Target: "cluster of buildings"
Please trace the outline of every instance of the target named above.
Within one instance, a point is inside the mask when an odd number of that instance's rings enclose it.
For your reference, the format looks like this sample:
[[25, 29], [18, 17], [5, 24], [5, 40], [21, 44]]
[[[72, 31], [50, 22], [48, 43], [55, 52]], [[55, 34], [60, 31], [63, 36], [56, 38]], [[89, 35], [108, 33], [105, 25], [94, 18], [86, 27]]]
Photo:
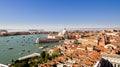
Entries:
[[23, 35], [36, 34], [47, 34], [51, 32], [47, 32], [43, 30], [38, 30], [40, 29], [36, 30], [38, 29], [33, 29], [26, 31], [18, 31], [20, 30], [11, 31], [3, 29], [0, 29], [0, 36], [8, 36], [19, 35]]
[[71, 33], [73, 34], [69, 33], [70, 34], [69, 37], [73, 37], [73, 38], [66, 40], [65, 39], [65, 43], [67, 43], [67, 44], [71, 42], [74, 43], [77, 41], [78, 44], [86, 46], [90, 48], [93, 48], [102, 52], [104, 52], [108, 54], [120, 54], [119, 52], [120, 48], [120, 31], [118, 30], [104, 30], [100, 31], [89, 31], [79, 32], [81, 33], [77, 32], [79, 33], [73, 32]]
[[0, 29], [0, 36], [2, 36], [8, 33], [8, 31], [3, 29]]
[[[52, 56], [54, 53], [55, 52], [59, 52], [59, 56], [53, 58], [47, 62], [42, 64], [40, 63], [38, 63], [38, 67], [98, 67], [98, 65], [103, 65], [104, 67], [120, 67], [120, 30], [108, 30], [92, 31], [79, 31], [81, 30], [73, 31], [67, 31], [65, 28], [64, 30], [58, 33], [52, 33], [48, 35], [48, 38], [53, 39], [57, 39], [59, 38], [63, 43], [54, 47], [50, 49], [48, 49], [45, 51], [49, 53], [48, 54]], [[22, 60], [28, 58], [30, 58], [37, 55], [37, 56], [41, 56], [40, 55], [35, 53], [36, 54], [29, 55], [18, 59]], [[8, 33], [8, 32], [3, 30], [1, 31], [0, 29], [0, 35], [3, 34]], [[26, 34], [26, 32], [21, 32], [20, 34]], [[105, 65], [110, 65], [108, 66], [104, 66]], [[18, 34], [20, 33], [16, 33]]]
[[[48, 50], [49, 55], [50, 54], [54, 51], [58, 51], [60, 52], [60, 56], [55, 58], [48, 62], [44, 64], [39, 64], [39, 67], [49, 67], [53, 66], [58, 67], [65, 67], [63, 66], [68, 67], [95, 67], [96, 63], [100, 61], [101, 58], [103, 58], [111, 62], [111, 64], [115, 67], [120, 67], [120, 62], [117, 62], [117, 64], [115, 59], [120, 59], [120, 30], [102, 30], [100, 31], [74, 31], [70, 32], [72, 31], [67, 31], [67, 35], [66, 39], [65, 39], [63, 44], [56, 46], [53, 48]], [[118, 60], [116, 61], [120, 61], [120, 60]], [[116, 56], [117, 54], [117, 58]]]
[[99, 62], [99, 60], [101, 57], [100, 53], [99, 53], [96, 51], [89, 51], [85, 49], [87, 48], [83, 47], [79, 46], [81, 45], [72, 44], [74, 45], [70, 44], [64, 44], [57, 46], [49, 50], [48, 51], [49, 54], [53, 52], [54, 51], [59, 51], [61, 55], [58, 57], [57, 57], [51, 61], [48, 62], [44, 64], [39, 64], [39, 67], [49, 67], [53, 66], [58, 67], [65, 67], [63, 66], [70, 67], [80, 67], [84, 66], [89, 67], [93, 66], [98, 60]]

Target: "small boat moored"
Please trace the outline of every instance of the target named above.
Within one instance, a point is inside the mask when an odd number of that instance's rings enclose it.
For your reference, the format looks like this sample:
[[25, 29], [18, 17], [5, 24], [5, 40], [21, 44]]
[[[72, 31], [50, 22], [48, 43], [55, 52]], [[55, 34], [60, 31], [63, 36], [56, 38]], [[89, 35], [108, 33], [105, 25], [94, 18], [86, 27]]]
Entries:
[[14, 49], [11, 47], [12, 48], [7, 48], [10, 50]]
[[45, 46], [39, 47], [39, 49], [43, 49], [48, 47], [46, 44]]

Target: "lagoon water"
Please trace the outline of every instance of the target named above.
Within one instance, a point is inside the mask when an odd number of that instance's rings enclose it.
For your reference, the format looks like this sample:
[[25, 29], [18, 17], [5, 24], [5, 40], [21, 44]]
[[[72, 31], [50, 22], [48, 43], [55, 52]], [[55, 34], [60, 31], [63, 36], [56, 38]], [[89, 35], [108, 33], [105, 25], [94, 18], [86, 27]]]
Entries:
[[46, 45], [50, 48], [56, 45], [58, 45], [58, 43], [48, 43], [34, 44], [37, 37], [43, 38], [47, 37], [47, 34], [35, 34], [33, 35], [22, 35], [12, 36], [0, 37], [0, 63], [4, 64], [8, 64], [12, 63], [12, 60], [15, 60], [20, 57], [31, 54], [31, 53], [38, 52], [39, 53], [43, 50], [45, 49], [39, 49], [39, 47]]

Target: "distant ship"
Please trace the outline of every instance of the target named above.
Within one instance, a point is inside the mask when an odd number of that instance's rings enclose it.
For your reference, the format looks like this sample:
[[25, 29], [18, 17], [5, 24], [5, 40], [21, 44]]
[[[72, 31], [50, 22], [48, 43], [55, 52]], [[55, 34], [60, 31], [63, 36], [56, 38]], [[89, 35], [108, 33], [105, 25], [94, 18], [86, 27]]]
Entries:
[[27, 31], [34, 32], [43, 32], [45, 30], [41, 29], [30, 29]]

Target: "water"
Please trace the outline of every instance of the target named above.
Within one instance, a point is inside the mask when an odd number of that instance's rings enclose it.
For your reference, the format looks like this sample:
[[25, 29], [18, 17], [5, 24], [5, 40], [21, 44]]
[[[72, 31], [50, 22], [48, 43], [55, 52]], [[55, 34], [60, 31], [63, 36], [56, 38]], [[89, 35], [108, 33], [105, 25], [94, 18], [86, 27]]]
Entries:
[[[34, 44], [37, 37], [39, 37], [43, 38], [47, 37], [47, 34], [35, 34], [33, 35], [22, 35], [14, 36], [0, 37], [0, 63], [4, 64], [8, 64], [12, 63], [12, 59], [15, 60], [20, 57], [30, 54], [36, 52], [40, 53], [42, 50], [45, 50], [43, 49], [39, 49], [39, 47], [46, 45], [50, 48], [56, 45], [58, 45], [58, 43], [48, 43]], [[9, 48], [14, 48], [10, 50]]]

